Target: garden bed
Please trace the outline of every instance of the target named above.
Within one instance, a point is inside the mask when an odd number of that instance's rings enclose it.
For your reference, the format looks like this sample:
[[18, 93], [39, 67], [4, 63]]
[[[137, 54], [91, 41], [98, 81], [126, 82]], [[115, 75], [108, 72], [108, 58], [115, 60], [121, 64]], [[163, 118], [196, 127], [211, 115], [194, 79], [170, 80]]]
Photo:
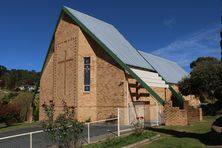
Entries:
[[138, 135], [133, 133], [127, 136], [121, 137], [108, 137], [106, 140], [92, 144], [85, 145], [84, 147], [87, 148], [113, 148], [115, 145], [115, 148], [119, 148], [125, 146], [130, 145], [137, 142], [147, 139], [149, 139], [157, 135], [156, 133], [148, 131], [144, 131], [142, 134]]

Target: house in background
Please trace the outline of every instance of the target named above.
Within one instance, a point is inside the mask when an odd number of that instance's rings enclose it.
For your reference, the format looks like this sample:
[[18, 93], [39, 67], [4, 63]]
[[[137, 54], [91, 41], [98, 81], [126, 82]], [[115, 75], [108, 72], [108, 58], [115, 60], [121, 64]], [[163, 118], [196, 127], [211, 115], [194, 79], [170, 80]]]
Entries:
[[[68, 105], [75, 107], [77, 120], [84, 121], [90, 118], [94, 121], [108, 118], [117, 115], [116, 108], [124, 108], [124, 117], [123, 122], [129, 124], [132, 120], [130, 116], [132, 111], [137, 115], [149, 113], [146, 120], [148, 121], [153, 116], [161, 116], [158, 114], [154, 114], [151, 109], [154, 105], [159, 107], [159, 112], [164, 115], [164, 122], [169, 125], [176, 124], [187, 124], [189, 117], [193, 119], [200, 119], [201, 111], [197, 106], [199, 105], [199, 100], [191, 96], [183, 97], [178, 93], [178, 89], [176, 85], [182, 78], [187, 76], [187, 73], [176, 63], [160, 57], [155, 56], [151, 54], [136, 50], [113, 25], [67, 7], [63, 7], [48, 52], [43, 68], [40, 84], [40, 105], [52, 99], [55, 103], [56, 115], [62, 111], [62, 99], [66, 101]], [[40, 121], [45, 118], [43, 109], [41, 107], [40, 112]], [[142, 111], [139, 109], [142, 106], [147, 109]]]
[[37, 86], [31, 85], [22, 85], [17, 88], [15, 89], [18, 91], [25, 91], [34, 92], [35, 91], [35, 87]]

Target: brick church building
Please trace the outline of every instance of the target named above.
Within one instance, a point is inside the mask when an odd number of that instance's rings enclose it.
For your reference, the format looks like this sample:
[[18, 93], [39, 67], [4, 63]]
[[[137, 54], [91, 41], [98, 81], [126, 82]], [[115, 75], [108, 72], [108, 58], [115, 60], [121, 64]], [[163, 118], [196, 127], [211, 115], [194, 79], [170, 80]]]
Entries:
[[[67, 7], [63, 7], [54, 33], [48, 51], [43, 68], [40, 83], [40, 105], [53, 99], [55, 103], [56, 114], [60, 113], [62, 109], [62, 99], [66, 101], [68, 105], [75, 107], [77, 120], [84, 121], [90, 118], [94, 121], [108, 118], [116, 114], [116, 107], [124, 108], [140, 106], [160, 106], [162, 111], [168, 106], [172, 113], [179, 112], [178, 116], [183, 115], [179, 113], [185, 109], [184, 106], [198, 106], [199, 100], [191, 96], [184, 97], [179, 94], [176, 85], [182, 78], [188, 75], [181, 67], [174, 62], [168, 60], [151, 54], [136, 50], [114, 26], [105, 22]], [[44, 119], [44, 112], [40, 106], [40, 120]], [[166, 103], [171, 102], [170, 105]]]

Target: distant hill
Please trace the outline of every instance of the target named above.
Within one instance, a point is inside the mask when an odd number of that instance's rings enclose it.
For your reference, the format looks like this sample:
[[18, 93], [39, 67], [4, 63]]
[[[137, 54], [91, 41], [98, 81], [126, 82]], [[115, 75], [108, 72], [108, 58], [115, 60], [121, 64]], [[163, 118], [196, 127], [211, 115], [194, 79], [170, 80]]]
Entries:
[[40, 78], [40, 72], [37, 72], [33, 70], [31, 71], [20, 69], [12, 69], [10, 70], [5, 67], [6, 66], [0, 65], [0, 89], [4, 88], [5, 89], [14, 90], [19, 87], [21, 86], [28, 85], [33, 85], [31, 86], [37, 85], [38, 82]]

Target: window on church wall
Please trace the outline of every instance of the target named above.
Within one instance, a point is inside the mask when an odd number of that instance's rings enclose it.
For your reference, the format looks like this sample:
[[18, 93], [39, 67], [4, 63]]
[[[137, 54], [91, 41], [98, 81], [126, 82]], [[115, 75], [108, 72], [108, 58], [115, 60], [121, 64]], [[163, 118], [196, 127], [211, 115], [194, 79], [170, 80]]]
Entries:
[[90, 57], [84, 57], [84, 92], [89, 92], [90, 90]]

